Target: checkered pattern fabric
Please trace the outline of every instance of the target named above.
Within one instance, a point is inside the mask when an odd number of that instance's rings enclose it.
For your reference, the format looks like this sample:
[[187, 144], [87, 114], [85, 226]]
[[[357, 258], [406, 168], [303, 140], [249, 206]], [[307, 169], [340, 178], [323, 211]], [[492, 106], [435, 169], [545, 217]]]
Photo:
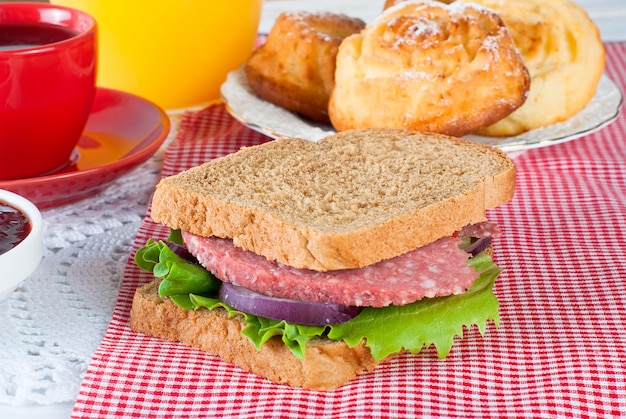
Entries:
[[[613, 124], [593, 134], [566, 143], [527, 151], [516, 158], [518, 173], [516, 195], [510, 203], [489, 211], [489, 218], [498, 223], [505, 234], [495, 242], [495, 260], [504, 270], [494, 290], [500, 300], [501, 327], [490, 327], [483, 338], [472, 328], [454, 347], [447, 359], [439, 360], [432, 348], [415, 355], [401, 355], [334, 392], [316, 392], [276, 385], [197, 350], [134, 333], [127, 326], [134, 289], [152, 278], [138, 270], [129, 260], [112, 321], [88, 369], [73, 412], [73, 418], [311, 417], [316, 418], [430, 417], [614, 417], [626, 415], [626, 165], [626, 123], [623, 112]], [[220, 104], [201, 111], [185, 113], [178, 136], [166, 152], [163, 175], [169, 175], [246, 146], [270, 140], [234, 121]], [[607, 73], [623, 90], [626, 83], [626, 43], [607, 44]], [[161, 237], [167, 233], [147, 216], [136, 238], [135, 249], [151, 237]]]

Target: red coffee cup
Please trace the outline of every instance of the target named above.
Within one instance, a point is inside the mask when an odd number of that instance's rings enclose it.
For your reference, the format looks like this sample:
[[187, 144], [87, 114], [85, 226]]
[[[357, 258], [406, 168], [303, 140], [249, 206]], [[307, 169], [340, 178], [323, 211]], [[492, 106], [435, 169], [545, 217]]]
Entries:
[[0, 179], [19, 179], [48, 174], [67, 165], [88, 119], [96, 89], [97, 45], [97, 24], [90, 15], [74, 9], [42, 3], [0, 3]]

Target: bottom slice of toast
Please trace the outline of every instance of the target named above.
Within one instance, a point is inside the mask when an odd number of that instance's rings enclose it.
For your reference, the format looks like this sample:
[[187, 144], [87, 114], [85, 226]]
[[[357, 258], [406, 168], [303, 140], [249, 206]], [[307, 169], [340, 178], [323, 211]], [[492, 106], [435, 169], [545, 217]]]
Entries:
[[248, 338], [240, 333], [246, 326], [242, 315], [229, 318], [225, 309], [210, 310], [202, 308], [195, 311], [182, 309], [170, 300], [158, 296], [158, 279], [141, 287], [135, 293], [131, 310], [130, 325], [132, 330], [166, 340], [179, 342], [199, 349], [274, 382], [302, 388], [327, 391], [344, 385], [364, 371], [371, 371], [378, 365], [363, 342], [351, 349], [346, 343], [318, 337], [308, 342], [304, 359], [298, 359], [282, 341], [279, 336], [273, 337], [258, 350]]

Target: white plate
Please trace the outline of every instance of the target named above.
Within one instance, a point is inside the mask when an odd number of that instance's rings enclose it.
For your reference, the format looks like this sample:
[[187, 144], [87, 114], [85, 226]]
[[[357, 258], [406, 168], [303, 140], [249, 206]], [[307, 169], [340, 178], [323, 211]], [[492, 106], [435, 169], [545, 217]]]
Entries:
[[[622, 93], [615, 83], [604, 74], [600, 81], [595, 95], [586, 107], [567, 121], [532, 130], [516, 136], [504, 137], [493, 137], [470, 135], [466, 137], [475, 141], [492, 145], [507, 151], [521, 150], [552, 145], [582, 137], [602, 128], [614, 121], [618, 115], [623, 99]], [[282, 137], [297, 137], [315, 141], [335, 132], [332, 126], [315, 123], [257, 97], [249, 87], [243, 68], [239, 68], [229, 74], [221, 89], [222, 97], [230, 114], [244, 124], [273, 138]]]

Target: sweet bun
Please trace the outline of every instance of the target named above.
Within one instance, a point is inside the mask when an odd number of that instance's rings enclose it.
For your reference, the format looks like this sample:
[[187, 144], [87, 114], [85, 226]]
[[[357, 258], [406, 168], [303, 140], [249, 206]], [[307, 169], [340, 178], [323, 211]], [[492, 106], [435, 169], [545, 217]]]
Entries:
[[[492, 9], [500, 14], [508, 28], [522, 56], [531, 76], [531, 86], [528, 99], [524, 105], [502, 120], [480, 131], [482, 135], [503, 136], [515, 135], [532, 129], [566, 120], [584, 108], [594, 95], [605, 65], [605, 53], [598, 29], [583, 9], [572, 1], [568, 0], [470, 0]], [[469, 4], [469, 0], [460, 0]]]
[[334, 85], [335, 62], [338, 46], [344, 38], [363, 29], [366, 25], [361, 19], [349, 17], [345, 15], [328, 13], [286, 12], [280, 14], [271, 30], [265, 43], [254, 51], [245, 65], [247, 79], [253, 91], [260, 97], [279, 106], [316, 121], [328, 123], [329, 119], [327, 110], [330, 93]]
[[[383, 7], [384, 10], [394, 6], [408, 0], [386, 0]], [[447, 4], [451, 3], [456, 0], [436, 0], [443, 3], [447, 3]]]
[[361, 32], [345, 39], [339, 48], [334, 88], [329, 103], [329, 113], [333, 126], [339, 131], [358, 128], [397, 128], [440, 133], [458, 136], [474, 132], [503, 118], [525, 102], [530, 83], [530, 77], [508, 31], [499, 15], [481, 6], [461, 3], [446, 4], [434, 1], [404, 1], [386, 10]]

